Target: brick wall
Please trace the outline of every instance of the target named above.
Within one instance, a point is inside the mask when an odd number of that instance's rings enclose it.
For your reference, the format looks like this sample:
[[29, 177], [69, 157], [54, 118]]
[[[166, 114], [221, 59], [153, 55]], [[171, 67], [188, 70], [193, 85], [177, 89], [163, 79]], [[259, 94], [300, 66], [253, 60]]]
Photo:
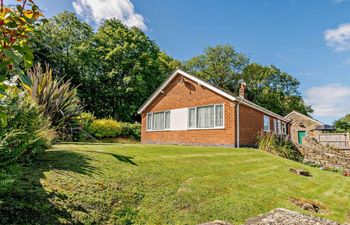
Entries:
[[[171, 144], [215, 145], [235, 146], [235, 103], [190, 80], [186, 78], [181, 83], [181, 77], [179, 74], [165, 89], [163, 93], [158, 96], [146, 109], [142, 114], [142, 126], [141, 143], [148, 143]], [[174, 131], [146, 131], [146, 116], [148, 112], [155, 112], [181, 108], [185, 108], [209, 105], [214, 104], [224, 104], [225, 116], [225, 128], [223, 129], [188, 130]]]
[[[248, 106], [241, 104], [240, 105], [240, 118], [239, 122], [240, 126], [240, 146], [257, 146], [257, 138], [259, 134], [263, 131], [264, 121], [264, 113]], [[274, 127], [273, 120], [276, 118], [269, 115], [270, 119], [270, 127], [271, 131], [274, 131]]]

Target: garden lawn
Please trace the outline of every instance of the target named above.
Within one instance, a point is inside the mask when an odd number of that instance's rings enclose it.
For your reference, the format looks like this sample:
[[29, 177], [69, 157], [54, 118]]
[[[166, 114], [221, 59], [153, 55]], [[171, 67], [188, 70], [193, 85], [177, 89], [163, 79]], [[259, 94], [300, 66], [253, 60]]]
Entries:
[[[2, 222], [9, 223], [11, 218], [18, 223], [33, 223], [52, 224], [56, 223], [109, 224], [195, 224], [218, 219], [237, 224], [243, 223], [247, 219], [280, 207], [307, 213], [290, 202], [290, 198], [303, 198], [315, 201], [327, 208], [323, 214], [313, 214], [342, 222], [349, 222], [350, 202], [350, 178], [342, 176], [338, 173], [324, 171], [252, 149], [240, 149], [213, 147], [170, 146], [131, 144], [110, 144], [68, 143], [54, 146], [52, 150], [46, 152], [36, 163], [21, 167], [14, 188], [6, 195], [2, 194], [2, 204], [0, 204], [0, 215], [8, 215], [2, 218]], [[302, 177], [288, 171], [293, 167], [311, 171], [312, 177]]]

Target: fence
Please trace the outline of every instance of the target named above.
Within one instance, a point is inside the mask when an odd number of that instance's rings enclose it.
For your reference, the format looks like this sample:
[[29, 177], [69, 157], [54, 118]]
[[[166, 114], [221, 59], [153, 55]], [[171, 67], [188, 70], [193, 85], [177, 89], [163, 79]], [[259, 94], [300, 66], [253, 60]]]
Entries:
[[325, 146], [330, 146], [338, 149], [349, 150], [350, 150], [350, 142], [349, 133], [323, 133], [318, 135], [318, 139], [319, 143]]

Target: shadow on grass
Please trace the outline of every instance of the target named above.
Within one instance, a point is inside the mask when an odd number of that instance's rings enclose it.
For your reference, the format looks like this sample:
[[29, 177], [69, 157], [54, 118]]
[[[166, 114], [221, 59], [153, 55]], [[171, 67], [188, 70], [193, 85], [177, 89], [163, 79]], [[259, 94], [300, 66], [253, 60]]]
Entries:
[[96, 153], [100, 154], [104, 154], [112, 156], [116, 159], [122, 162], [131, 164], [137, 166], [137, 165], [133, 160], [132, 161], [133, 157], [120, 155], [118, 154], [106, 152], [96, 151], [83, 150], [85, 151], [81, 151], [83, 152]]
[[16, 178], [12, 186], [6, 190], [0, 190], [0, 220], [0, 224], [81, 224], [73, 219], [69, 212], [71, 210], [84, 212], [84, 209], [78, 209], [72, 204], [65, 204], [65, 207], [55, 204], [50, 200], [57, 199], [69, 202], [67, 196], [54, 190], [45, 190], [39, 180], [45, 177], [44, 173], [51, 170], [68, 171], [88, 175], [93, 173], [94, 168], [90, 166], [88, 162], [90, 159], [85, 155], [73, 152], [63, 151], [48, 151], [37, 158], [35, 162], [20, 165], [14, 176]]

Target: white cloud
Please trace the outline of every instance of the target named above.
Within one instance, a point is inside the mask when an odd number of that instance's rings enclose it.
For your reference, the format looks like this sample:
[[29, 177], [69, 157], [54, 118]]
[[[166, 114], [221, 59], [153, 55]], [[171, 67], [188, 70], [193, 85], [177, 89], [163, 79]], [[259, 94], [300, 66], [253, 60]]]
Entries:
[[350, 87], [339, 84], [328, 84], [330, 85], [319, 86], [313, 87], [307, 90], [306, 94], [305, 101], [313, 107], [315, 116], [324, 117], [340, 117], [346, 114], [350, 113]]
[[73, 7], [78, 15], [79, 15], [90, 21], [92, 21], [99, 25], [103, 20], [108, 19], [114, 18], [119, 20], [127, 26], [131, 27], [135, 26], [143, 30], [148, 30], [145, 24], [144, 17], [140, 14], [135, 12], [134, 6], [130, 0], [74, 0], [72, 3]]
[[332, 47], [336, 51], [345, 51], [350, 50], [350, 23], [346, 23], [344, 24], [340, 24], [337, 28], [333, 29], [329, 29], [324, 32], [324, 38], [328, 46]]

